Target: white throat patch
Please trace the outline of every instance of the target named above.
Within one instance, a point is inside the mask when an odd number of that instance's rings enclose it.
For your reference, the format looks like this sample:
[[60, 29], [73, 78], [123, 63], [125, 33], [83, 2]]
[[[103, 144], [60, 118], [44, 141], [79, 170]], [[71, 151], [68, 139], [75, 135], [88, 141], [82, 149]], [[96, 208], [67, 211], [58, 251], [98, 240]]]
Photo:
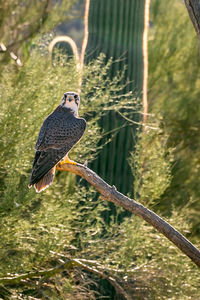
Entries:
[[75, 115], [78, 116], [78, 107], [76, 103], [74, 101], [70, 102], [66, 101], [66, 103], [62, 106], [69, 108], [74, 111]]

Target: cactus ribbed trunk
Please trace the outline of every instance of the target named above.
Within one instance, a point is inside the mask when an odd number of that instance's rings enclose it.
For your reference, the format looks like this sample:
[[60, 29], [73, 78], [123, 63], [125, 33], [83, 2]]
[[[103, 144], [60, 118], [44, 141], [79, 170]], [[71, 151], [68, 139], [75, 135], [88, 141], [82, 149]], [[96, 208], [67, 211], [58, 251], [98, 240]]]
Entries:
[[[123, 70], [124, 65], [127, 65], [124, 81], [130, 80], [131, 82], [126, 88], [126, 90], [138, 91], [141, 92], [143, 83], [143, 62], [142, 45], [144, 22], [144, 12], [145, 0], [91, 0], [90, 4], [89, 23], [89, 37], [87, 49], [87, 59], [91, 59], [96, 57], [102, 52], [106, 54], [107, 59], [112, 57], [116, 60], [122, 58], [119, 62], [112, 65], [110, 77], [114, 76], [118, 70]], [[105, 146], [94, 163], [92, 167], [97, 172], [107, 181], [112, 185], [115, 185], [122, 193], [132, 192], [133, 180], [130, 168], [127, 161], [130, 152], [134, 147], [134, 138], [135, 128], [131, 127], [121, 129], [117, 135], [113, 138], [112, 142]], [[107, 131], [111, 130], [122, 125], [123, 121], [120, 117], [115, 115], [114, 113], [110, 113], [109, 116], [103, 118], [102, 123], [103, 128]]]

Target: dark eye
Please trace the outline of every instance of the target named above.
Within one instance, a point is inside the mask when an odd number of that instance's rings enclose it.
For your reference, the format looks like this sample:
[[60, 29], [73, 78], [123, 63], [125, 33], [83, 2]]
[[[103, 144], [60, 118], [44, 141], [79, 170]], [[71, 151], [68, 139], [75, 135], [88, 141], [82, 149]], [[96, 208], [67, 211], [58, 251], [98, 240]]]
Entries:
[[69, 100], [70, 103], [72, 100], [73, 99], [69, 97], [68, 101]]

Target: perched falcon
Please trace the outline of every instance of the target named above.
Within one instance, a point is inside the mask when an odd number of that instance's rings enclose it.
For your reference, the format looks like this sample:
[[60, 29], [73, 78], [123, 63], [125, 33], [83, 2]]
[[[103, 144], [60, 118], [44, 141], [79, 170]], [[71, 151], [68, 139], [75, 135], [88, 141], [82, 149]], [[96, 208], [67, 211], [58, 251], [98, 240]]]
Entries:
[[64, 163], [68, 163], [77, 164], [69, 159], [68, 154], [73, 147], [81, 138], [85, 130], [86, 126], [86, 121], [82, 118], [78, 118], [78, 110], [80, 102], [80, 99], [78, 94], [74, 92], [68, 92], [64, 94], [64, 95], [60, 104], [45, 120], [40, 130], [39, 134], [38, 139], [35, 146], [36, 152], [34, 160], [30, 179], [29, 188], [34, 185], [36, 191], [40, 192], [47, 188], [52, 182], [54, 177], [56, 166], [64, 157]]

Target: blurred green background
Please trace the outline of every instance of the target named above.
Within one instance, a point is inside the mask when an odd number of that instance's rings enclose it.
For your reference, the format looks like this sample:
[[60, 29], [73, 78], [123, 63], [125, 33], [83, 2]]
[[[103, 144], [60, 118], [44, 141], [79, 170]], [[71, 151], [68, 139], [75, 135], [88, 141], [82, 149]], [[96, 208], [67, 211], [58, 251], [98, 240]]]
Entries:
[[[0, 241], [0, 278], [56, 268], [67, 260], [80, 259], [87, 269], [78, 266], [50, 276], [39, 276], [18, 282], [14, 285], [0, 284], [0, 299], [198, 299], [200, 292], [199, 269], [164, 237], [143, 221], [120, 208], [103, 201], [97, 192], [83, 180], [70, 173], [58, 172], [52, 185], [41, 194], [36, 194], [34, 190], [27, 187], [34, 156], [34, 147], [41, 124], [46, 117], [59, 103], [64, 92], [78, 89], [79, 77], [70, 47], [62, 41], [56, 45], [50, 57], [48, 49], [49, 44], [57, 35], [69, 35], [76, 43], [80, 52], [84, 31], [83, 17], [85, 1], [65, 0], [60, 1], [44, 0], [39, 1], [1, 0], [0, 41], [0, 88]], [[142, 127], [142, 95], [143, 73], [142, 41], [144, 25], [144, 0], [91, 0], [89, 14], [89, 38], [86, 51], [82, 85], [80, 113], [87, 121], [87, 131], [69, 157], [81, 163], [87, 162], [89, 166], [111, 185], [115, 185], [119, 191], [129, 195], [164, 218], [199, 247], [200, 221], [200, 190], [198, 182], [200, 169], [199, 104], [200, 89], [198, 41], [183, 1], [177, 0], [162, 1], [152, 0], [150, 5], [149, 50], [149, 77], [148, 86], [149, 114], [146, 125]]]

